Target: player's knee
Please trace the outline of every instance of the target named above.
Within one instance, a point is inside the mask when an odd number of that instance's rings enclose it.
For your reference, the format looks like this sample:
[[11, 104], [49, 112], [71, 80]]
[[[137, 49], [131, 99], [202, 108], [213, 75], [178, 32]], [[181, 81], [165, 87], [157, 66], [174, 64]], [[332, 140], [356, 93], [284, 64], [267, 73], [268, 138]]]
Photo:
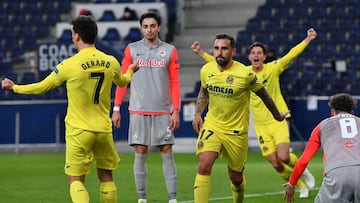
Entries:
[[211, 174], [211, 170], [212, 166], [201, 164], [200, 164], [198, 168], [198, 174], [203, 175], [209, 175]]
[[277, 155], [278, 159], [280, 159], [281, 162], [286, 163], [286, 164], [290, 162], [290, 158], [289, 153], [288, 151], [280, 152], [278, 151]]
[[242, 184], [243, 180], [243, 176], [241, 175], [231, 175], [230, 173], [230, 178], [233, 185], [236, 186], [240, 186]]

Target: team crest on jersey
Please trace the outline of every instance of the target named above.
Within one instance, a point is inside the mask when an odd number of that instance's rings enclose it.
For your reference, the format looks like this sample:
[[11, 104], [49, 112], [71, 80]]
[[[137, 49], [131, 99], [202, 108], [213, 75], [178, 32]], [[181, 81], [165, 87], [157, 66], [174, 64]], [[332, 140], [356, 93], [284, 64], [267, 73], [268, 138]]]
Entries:
[[204, 146], [204, 145], [203, 141], [199, 141], [197, 147], [198, 149], [202, 149]]
[[353, 141], [349, 140], [348, 140], [344, 142], [344, 145], [345, 147], [350, 149], [354, 147], [354, 145], [355, 145]]
[[226, 79], [226, 83], [229, 84], [233, 84], [234, 80], [235, 79], [231, 76], [228, 76]]
[[167, 53], [163, 50], [162, 49], [159, 53], [160, 56], [164, 57], [166, 54]]

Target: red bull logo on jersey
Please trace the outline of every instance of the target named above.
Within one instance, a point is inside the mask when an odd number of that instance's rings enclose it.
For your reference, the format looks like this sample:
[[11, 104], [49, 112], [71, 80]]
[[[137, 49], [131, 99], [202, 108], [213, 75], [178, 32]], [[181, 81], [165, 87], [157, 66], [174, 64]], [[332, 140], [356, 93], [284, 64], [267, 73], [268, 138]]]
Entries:
[[138, 59], [139, 68], [140, 67], [166, 67], [166, 60], [164, 59], [159, 60], [155, 59], [146, 60], [140, 59]]

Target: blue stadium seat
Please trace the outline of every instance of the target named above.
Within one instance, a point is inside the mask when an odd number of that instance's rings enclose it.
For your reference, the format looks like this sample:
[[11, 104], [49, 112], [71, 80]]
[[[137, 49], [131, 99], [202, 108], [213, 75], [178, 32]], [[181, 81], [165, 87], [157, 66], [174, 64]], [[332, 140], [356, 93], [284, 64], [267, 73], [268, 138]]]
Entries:
[[126, 40], [128, 42], [134, 42], [140, 40], [142, 38], [142, 34], [139, 28], [137, 27], [131, 27], [129, 30], [128, 34], [125, 36], [124, 40]]
[[24, 14], [28, 14], [39, 13], [39, 10], [37, 6], [37, 3], [35, 3], [31, 1], [24, 1], [23, 4], [23, 8], [22, 6], [21, 12]]
[[43, 15], [40, 13], [32, 13], [27, 20], [27, 24], [28, 23], [32, 25], [38, 26], [42, 25], [46, 25], [46, 23], [44, 23]]
[[108, 28], [107, 32], [106, 33], [102, 38], [102, 40], [107, 41], [120, 41], [121, 39], [121, 37], [117, 29], [115, 28]]
[[57, 40], [59, 43], [66, 43], [64, 44], [72, 43], [72, 33], [70, 29], [65, 29], [61, 35]]
[[36, 49], [37, 47], [37, 41], [36, 37], [31, 35], [28, 35], [24, 37], [22, 46], [24, 49], [25, 50], [29, 50]]
[[93, 0], [94, 3], [112, 3], [112, 0]]
[[25, 52], [25, 51], [22, 46], [16, 45], [9, 51], [11, 51], [11, 55], [10, 55], [13, 60], [16, 60], [22, 58]]
[[6, 1], [1, 3], [5, 10], [10, 13], [17, 13], [17, 11], [21, 10], [20, 4], [19, 0], [8, 0], [10, 1]]
[[12, 67], [12, 65], [13, 67], [12, 62], [8, 61], [4, 62], [0, 57], [0, 76], [7, 76], [7, 74], [11, 73], [9, 74], [13, 73]]
[[33, 32], [35, 33], [37, 38], [44, 38], [48, 36], [49, 36], [50, 33], [48, 25], [39, 25], [35, 27], [34, 28]]
[[14, 72], [10, 71], [11, 72], [7, 72], [5, 75], [5, 77], [6, 77], [12, 80], [16, 83], [17, 83], [18, 79], [18, 74]]
[[112, 21], [116, 21], [116, 17], [113, 11], [111, 10], [104, 10], [104, 11], [102, 15], [99, 19], [98, 21], [103, 22], [101, 21], [105, 22], [110, 21], [108, 22]]
[[120, 3], [131, 3], [135, 1], [133, 0], [118, 0], [115, 2]]
[[46, 19], [46, 21], [50, 22], [48, 24], [52, 26], [54, 26], [56, 23], [61, 21], [60, 14], [58, 13], [48, 13]]
[[73, 1], [69, 0], [61, 0], [57, 5], [57, 10], [61, 13], [69, 13], [71, 9], [71, 2]]
[[27, 84], [31, 83], [36, 82], [36, 74], [33, 72], [24, 72], [22, 75], [21, 79], [20, 80], [20, 84]]

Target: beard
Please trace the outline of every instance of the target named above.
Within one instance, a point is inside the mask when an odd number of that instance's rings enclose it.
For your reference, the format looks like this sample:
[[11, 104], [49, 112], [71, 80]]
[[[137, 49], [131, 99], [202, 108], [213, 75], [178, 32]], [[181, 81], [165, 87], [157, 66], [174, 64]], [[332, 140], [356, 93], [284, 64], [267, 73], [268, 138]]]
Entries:
[[229, 64], [230, 60], [228, 59], [226, 59], [222, 57], [216, 57], [216, 61], [219, 66], [221, 67], [225, 67]]

